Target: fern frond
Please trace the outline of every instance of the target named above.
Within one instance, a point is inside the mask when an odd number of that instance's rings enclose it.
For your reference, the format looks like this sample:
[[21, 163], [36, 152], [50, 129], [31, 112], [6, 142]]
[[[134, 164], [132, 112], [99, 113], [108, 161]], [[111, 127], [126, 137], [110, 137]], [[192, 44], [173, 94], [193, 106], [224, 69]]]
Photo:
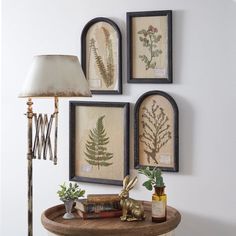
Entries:
[[100, 162], [99, 165], [104, 166], [109, 166], [113, 164], [113, 163], [104, 162]]
[[93, 128], [88, 136], [89, 138], [86, 143], [85, 145], [86, 151], [83, 153], [85, 154], [87, 158], [86, 160], [90, 165], [94, 165], [98, 167], [99, 170], [101, 165], [102, 166], [108, 166], [112, 164], [113, 163], [107, 163], [106, 161], [111, 159], [112, 157], [113, 159], [113, 154], [108, 152], [107, 151], [107, 147], [105, 147], [109, 142], [109, 137], [106, 136], [106, 132], [103, 124], [103, 120], [105, 117], [105, 115], [99, 117], [96, 123], [96, 128]]
[[113, 46], [110, 33], [105, 27], [101, 27], [103, 34], [104, 32], [105, 39], [105, 43], [107, 52], [106, 59], [106, 67], [101, 56], [99, 55], [98, 50], [95, 45], [96, 42], [94, 38], [91, 39], [89, 43], [89, 47], [93, 54], [94, 55], [96, 64], [99, 70], [99, 72], [107, 88], [113, 85], [114, 81], [114, 76], [115, 68], [114, 63]]
[[96, 56], [95, 59], [97, 65], [99, 69], [99, 71], [106, 85], [107, 78], [107, 75], [105, 66], [102, 60], [101, 56]]
[[108, 50], [107, 63], [107, 81], [103, 81], [105, 82], [107, 87], [111, 86], [114, 82], [114, 66], [113, 51], [113, 47], [112, 42], [109, 31], [104, 27], [102, 27], [103, 32], [105, 36], [105, 40], [107, 49]]
[[105, 66], [100, 55], [98, 54], [97, 49], [95, 45], [96, 42], [94, 38], [91, 38], [90, 41], [89, 47], [91, 50], [95, 58], [95, 61], [100, 73], [100, 74], [104, 81], [105, 81], [107, 80], [106, 76], [107, 78], [106, 70]]
[[99, 162], [98, 161], [90, 160], [86, 159], [87, 162], [92, 165], [98, 165]]

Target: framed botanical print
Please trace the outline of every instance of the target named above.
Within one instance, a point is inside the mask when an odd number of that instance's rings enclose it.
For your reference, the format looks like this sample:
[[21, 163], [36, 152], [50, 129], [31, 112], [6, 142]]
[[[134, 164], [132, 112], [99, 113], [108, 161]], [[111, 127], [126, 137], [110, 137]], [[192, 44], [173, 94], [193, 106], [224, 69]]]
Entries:
[[165, 11], [132, 12], [127, 12], [127, 36], [128, 40], [127, 51], [127, 61], [128, 83], [172, 83], [172, 10], [167, 10]]
[[75, 181], [118, 185], [122, 185], [123, 178], [129, 173], [129, 103], [101, 102], [84, 102], [70, 101], [70, 138], [69, 142], [70, 146], [70, 165], [69, 176], [70, 180]]
[[82, 67], [86, 77], [88, 80], [91, 92], [94, 94], [122, 94], [122, 68], [121, 61], [122, 57], [121, 40], [121, 34], [119, 29], [117, 25], [111, 20], [107, 18], [102, 17], [98, 17], [93, 19], [87, 23], [83, 29], [81, 37], [81, 61]]
[[145, 166], [154, 167], [158, 167], [165, 171], [169, 171], [178, 172], [179, 166], [178, 160], [179, 150], [178, 118], [178, 108], [176, 103], [172, 97], [163, 91], [150, 91], [141, 96], [136, 103], [135, 108], [135, 118], [134, 129], [135, 133], [134, 137], [135, 157], [135, 168], [137, 169]]

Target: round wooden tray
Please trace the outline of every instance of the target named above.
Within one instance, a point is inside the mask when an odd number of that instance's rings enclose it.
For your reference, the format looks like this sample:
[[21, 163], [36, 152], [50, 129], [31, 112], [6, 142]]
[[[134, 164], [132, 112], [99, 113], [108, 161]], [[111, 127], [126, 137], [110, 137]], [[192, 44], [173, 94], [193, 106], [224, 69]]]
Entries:
[[180, 223], [181, 217], [180, 213], [175, 209], [171, 207], [167, 206], [167, 221], [162, 223], [153, 223], [151, 220], [151, 202], [143, 201], [145, 212], [146, 219], [144, 221], [126, 222], [121, 222], [119, 218], [92, 219], [88, 220], [84, 220], [78, 217], [78, 215], [75, 219], [69, 220], [64, 220], [62, 217], [65, 212], [64, 205], [58, 205], [48, 209], [44, 211], [41, 217], [41, 221], [44, 227], [50, 232], [56, 235], [65, 236], [130, 236], [155, 236], [167, 233], [175, 229], [178, 225]]

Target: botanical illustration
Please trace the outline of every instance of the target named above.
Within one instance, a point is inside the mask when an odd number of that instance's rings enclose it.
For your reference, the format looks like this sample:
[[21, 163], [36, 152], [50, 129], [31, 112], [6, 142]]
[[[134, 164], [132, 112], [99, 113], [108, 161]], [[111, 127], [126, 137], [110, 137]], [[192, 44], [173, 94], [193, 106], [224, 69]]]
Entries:
[[106, 51], [105, 59], [104, 61], [101, 55], [100, 56], [99, 50], [96, 44], [96, 40], [93, 38], [90, 39], [89, 44], [89, 56], [94, 56], [96, 63], [96, 65], [98, 69], [103, 81], [105, 84], [107, 88], [113, 85], [114, 83], [114, 70], [115, 72], [114, 66], [113, 49], [113, 45], [110, 32], [105, 27], [101, 27], [101, 33], [102, 31], [105, 37], [105, 41]]
[[99, 171], [101, 166], [105, 167], [109, 166], [113, 164], [113, 163], [109, 161], [113, 158], [113, 153], [108, 152], [106, 147], [109, 142], [109, 138], [106, 133], [106, 131], [103, 124], [103, 120], [106, 116], [104, 115], [100, 117], [99, 117], [96, 123], [96, 128], [91, 129], [90, 132], [88, 139], [86, 143], [86, 151], [84, 152], [87, 158], [86, 160], [89, 164], [93, 166], [97, 166], [97, 167]]
[[158, 57], [162, 52], [162, 50], [158, 49], [158, 43], [162, 37], [159, 33], [158, 35], [158, 29], [155, 27], [151, 25], [150, 24], [147, 30], [143, 29], [137, 32], [137, 33], [142, 36], [139, 36], [139, 40], [143, 43], [143, 47], [147, 48], [148, 52], [148, 54], [139, 55], [139, 57], [145, 65], [145, 69], [147, 70], [151, 69], [155, 69], [156, 65], [156, 61], [154, 59]]
[[147, 161], [150, 165], [151, 160], [153, 160], [155, 164], [159, 164], [156, 158], [156, 154], [160, 151], [162, 147], [166, 145], [168, 141], [172, 138], [172, 136], [169, 123], [168, 124], [169, 119], [163, 108], [158, 105], [154, 99], [150, 108], [147, 108], [145, 105], [142, 109], [141, 121], [142, 129], [143, 127], [142, 132], [139, 136], [139, 140], [144, 144], [144, 151], [147, 157]]

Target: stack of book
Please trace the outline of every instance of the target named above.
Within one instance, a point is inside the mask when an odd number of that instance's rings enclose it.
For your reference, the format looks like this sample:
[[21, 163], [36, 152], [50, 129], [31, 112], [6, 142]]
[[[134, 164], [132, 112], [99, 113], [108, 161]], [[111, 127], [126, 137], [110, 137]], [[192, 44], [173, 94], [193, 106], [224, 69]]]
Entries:
[[75, 209], [76, 209], [79, 216], [84, 219], [88, 219], [107, 218], [118, 217], [122, 215], [122, 210], [120, 204], [120, 199], [118, 194], [92, 194], [87, 196], [87, 199], [81, 199], [77, 201], [76, 202]]

